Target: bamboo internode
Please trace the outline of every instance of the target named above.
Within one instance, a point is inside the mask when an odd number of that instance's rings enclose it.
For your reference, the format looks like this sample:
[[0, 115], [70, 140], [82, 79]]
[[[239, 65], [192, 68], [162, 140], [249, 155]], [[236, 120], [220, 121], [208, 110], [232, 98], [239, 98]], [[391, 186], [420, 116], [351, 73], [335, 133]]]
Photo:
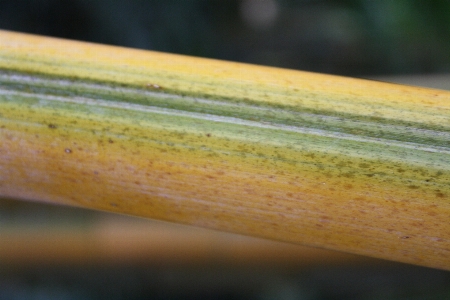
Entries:
[[409, 263], [450, 270], [450, 93], [445, 91], [251, 65], [100, 45], [0, 31], [0, 196], [64, 204], [153, 218]]

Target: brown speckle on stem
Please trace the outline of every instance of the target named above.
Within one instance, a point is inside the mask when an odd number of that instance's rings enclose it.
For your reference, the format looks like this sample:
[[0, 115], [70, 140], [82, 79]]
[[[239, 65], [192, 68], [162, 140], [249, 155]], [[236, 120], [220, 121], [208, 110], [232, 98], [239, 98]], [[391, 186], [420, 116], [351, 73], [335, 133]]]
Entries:
[[157, 84], [147, 83], [146, 86], [148, 88], [155, 89], [159, 89], [163, 88], [161, 86]]

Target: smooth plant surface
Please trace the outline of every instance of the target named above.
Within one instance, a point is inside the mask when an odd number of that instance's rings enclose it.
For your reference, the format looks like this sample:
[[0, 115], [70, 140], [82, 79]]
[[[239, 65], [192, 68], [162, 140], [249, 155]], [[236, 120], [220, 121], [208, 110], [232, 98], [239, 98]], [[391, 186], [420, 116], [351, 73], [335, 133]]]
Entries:
[[177, 222], [445, 269], [450, 269], [450, 146], [450, 92], [258, 66], [112, 47], [4, 32], [0, 33], [0, 196], [67, 204]]

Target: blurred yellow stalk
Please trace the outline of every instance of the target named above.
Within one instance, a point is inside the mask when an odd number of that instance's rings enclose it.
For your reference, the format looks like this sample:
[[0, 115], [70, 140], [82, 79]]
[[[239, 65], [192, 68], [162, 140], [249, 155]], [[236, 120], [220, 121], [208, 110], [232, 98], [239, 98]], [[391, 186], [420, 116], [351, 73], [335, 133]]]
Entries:
[[288, 70], [78, 42], [0, 31], [0, 196], [73, 205], [188, 224], [450, 270], [450, 92]]

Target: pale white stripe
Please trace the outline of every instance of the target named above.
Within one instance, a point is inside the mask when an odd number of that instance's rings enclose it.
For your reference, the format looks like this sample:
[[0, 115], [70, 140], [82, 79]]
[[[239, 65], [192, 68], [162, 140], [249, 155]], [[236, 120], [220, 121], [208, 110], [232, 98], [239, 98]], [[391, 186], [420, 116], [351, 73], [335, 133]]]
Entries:
[[[164, 99], [182, 100], [188, 102], [199, 103], [214, 106], [222, 106], [240, 108], [246, 108], [259, 111], [286, 114], [291, 114], [292, 117], [313, 119], [324, 124], [329, 124], [343, 122], [352, 126], [373, 127], [374, 123], [359, 121], [355, 121], [338, 117], [301, 112], [291, 112], [281, 109], [253, 106], [242, 103], [235, 103], [216, 100], [211, 100], [192, 97], [169, 94], [153, 91], [121, 87], [115, 87], [92, 83], [76, 82], [75, 84], [80, 87], [92, 90], [110, 91], [112, 89], [116, 92], [131, 95], [135, 94]], [[402, 132], [406, 134], [426, 135], [430, 136], [439, 137], [448, 140], [450, 145], [450, 133], [443, 131], [438, 131], [395, 125], [376, 124], [376, 127], [387, 132], [395, 133]], [[7, 81], [13, 81], [22, 83], [28, 81], [32, 83], [48, 84], [49, 80], [27, 75], [11, 74], [13, 75], [4, 74], [0, 74], [0, 79]], [[52, 79], [51, 82], [58, 86], [70, 86], [74, 85], [74, 81], [59, 79]], [[346, 134], [339, 134], [343, 137], [348, 136], [348, 140], [349, 138], [356, 135]], [[448, 149], [445, 147], [433, 147], [434, 149]], [[375, 140], [384, 141], [384, 139], [372, 138]], [[414, 143], [408, 143], [412, 145], [421, 145]], [[270, 123], [275, 126], [283, 126]], [[323, 129], [322, 132], [330, 132]], [[300, 127], [291, 126], [299, 129]], [[307, 133], [313, 134], [312, 131]], [[338, 137], [334, 135], [330, 137]], [[371, 138], [364, 138], [369, 140]]]
[[[177, 116], [222, 123], [235, 124], [239, 125], [265, 129], [279, 130], [298, 133], [351, 141], [368, 143], [372, 143], [430, 152], [450, 154], [450, 149], [442, 147], [424, 146], [420, 144], [408, 142], [399, 142], [391, 140], [377, 138], [365, 137], [343, 133], [322, 130], [318, 129], [262, 122], [251, 121], [233, 117], [221, 116], [176, 110], [172, 109], [149, 106], [131, 103], [117, 102], [97, 99], [93, 99], [82, 97], [66, 97], [45, 95], [45, 100], [58, 101], [60, 102], [82, 104], [110, 108], [115, 108], [166, 115], [173, 116]], [[22, 97], [33, 98], [39, 98], [39, 95], [23, 92], [4, 90], [0, 90], [0, 95], [18, 95]]]

